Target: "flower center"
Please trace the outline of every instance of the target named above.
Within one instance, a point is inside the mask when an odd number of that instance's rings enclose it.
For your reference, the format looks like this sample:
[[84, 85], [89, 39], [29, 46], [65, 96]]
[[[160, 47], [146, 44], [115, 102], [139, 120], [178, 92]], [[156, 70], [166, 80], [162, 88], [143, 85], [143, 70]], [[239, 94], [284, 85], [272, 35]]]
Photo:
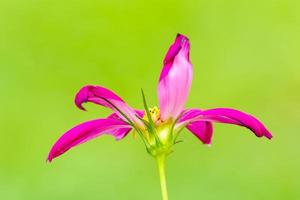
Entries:
[[[161, 123], [160, 115], [160, 111], [158, 107], [156, 106], [152, 107], [154, 108], [149, 108], [150, 115], [153, 122], [154, 122], [157, 126], [160, 121]], [[146, 113], [145, 113], [143, 117], [143, 119], [147, 121], [148, 123], [149, 121], [149, 119]]]
[[174, 141], [173, 132], [172, 121], [162, 121], [160, 117], [160, 112], [159, 108], [155, 106], [156, 107], [150, 108], [145, 113], [142, 119], [145, 121], [145, 129], [142, 130], [142, 134], [145, 140], [149, 145], [147, 148], [149, 153], [154, 156], [156, 156], [160, 154], [168, 154], [171, 150], [172, 145], [173, 147]]

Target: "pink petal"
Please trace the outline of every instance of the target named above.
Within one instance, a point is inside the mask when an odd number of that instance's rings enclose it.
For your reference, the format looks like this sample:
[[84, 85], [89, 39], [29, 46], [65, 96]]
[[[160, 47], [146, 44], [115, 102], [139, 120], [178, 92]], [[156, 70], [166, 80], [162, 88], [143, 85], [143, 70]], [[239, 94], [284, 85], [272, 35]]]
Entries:
[[107, 89], [100, 86], [87, 85], [87, 86], [82, 87], [76, 95], [75, 99], [75, 103], [77, 107], [83, 110], [85, 110], [85, 109], [82, 105], [83, 103], [90, 102], [112, 109], [122, 120], [127, 121], [122, 114], [109, 103], [110, 102], [120, 110], [132, 121], [140, 126], [143, 126], [142, 122], [136, 117], [137, 114], [134, 109], [130, 107], [118, 96], [113, 92]]
[[211, 122], [205, 121], [188, 121], [198, 116], [196, 113], [197, 112], [192, 112], [191, 110], [187, 110], [184, 114], [179, 120], [179, 122], [177, 125], [177, 129], [180, 124], [185, 124], [186, 122], [186, 128], [191, 132], [199, 139], [205, 144], [210, 144], [211, 142], [212, 137], [213, 133], [213, 126]]
[[53, 146], [50, 151], [48, 157], [48, 161], [51, 162], [53, 158], [55, 158], [59, 156], [67, 151], [71, 148], [101, 135], [105, 133], [113, 136], [117, 139], [121, 139], [126, 136], [126, 134], [130, 131], [131, 127], [123, 121], [111, 118], [104, 119], [98, 119], [82, 123], [74, 127], [61, 136]]
[[198, 121], [192, 122], [185, 127], [191, 132], [199, 139], [205, 144], [210, 144], [211, 142], [212, 137], [213, 133], [213, 126], [211, 122]]
[[[122, 120], [118, 115], [117, 113], [113, 113], [111, 114], [106, 118], [114, 119], [121, 120]], [[138, 116], [142, 118], [144, 115], [145, 111], [141, 110], [135, 110], [135, 112], [137, 115]]]
[[258, 137], [262, 137], [264, 136], [271, 140], [272, 136], [272, 135], [267, 129], [259, 120], [252, 116], [246, 113], [244, 113], [240, 111], [228, 108], [214, 108], [216, 109], [211, 109], [202, 111], [198, 109], [191, 109], [186, 112], [182, 117], [180, 123], [184, 124], [185, 123], [189, 123], [197, 121], [206, 121], [222, 123], [231, 124], [237, 125], [245, 127], [249, 129]]
[[[117, 140], [119, 140], [126, 136], [131, 130], [133, 128], [129, 127], [131, 128], [121, 128], [113, 130], [110, 131], [110, 134], [114, 135]], [[114, 113], [110, 115], [107, 117], [111, 119], [123, 120], [115, 113]], [[138, 116], [142, 118], [144, 115], [144, 111], [140, 110], [135, 110], [135, 112], [136, 112]]]
[[164, 66], [160, 75], [158, 87], [158, 93], [159, 103], [161, 115], [162, 120], [166, 120], [171, 118], [176, 119], [184, 109], [188, 94], [190, 90], [192, 79], [192, 65], [189, 59], [189, 54], [190, 46], [188, 38], [182, 35], [178, 34], [174, 43], [172, 44], [167, 53], [164, 60]]

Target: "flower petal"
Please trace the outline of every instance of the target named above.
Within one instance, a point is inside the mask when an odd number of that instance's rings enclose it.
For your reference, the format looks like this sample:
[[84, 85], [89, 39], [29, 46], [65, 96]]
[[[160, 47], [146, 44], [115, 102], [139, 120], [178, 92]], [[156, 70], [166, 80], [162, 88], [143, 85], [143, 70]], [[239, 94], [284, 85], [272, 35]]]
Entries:
[[[83, 110], [85, 110], [85, 109], [82, 105], [83, 103], [90, 102], [112, 109], [122, 120], [127, 121], [129, 121], [117, 110], [119, 109], [122, 112], [132, 121], [140, 126], [143, 126], [142, 122], [136, 117], [137, 114], [134, 109], [130, 107], [118, 96], [113, 92], [103, 87], [99, 86], [88, 85], [83, 87], [82, 87], [76, 95], [75, 99], [75, 103], [77, 107]], [[117, 109], [115, 107], [119, 108]]]
[[178, 34], [174, 43], [172, 44], [167, 53], [164, 60], [164, 66], [160, 75], [158, 87], [158, 96], [161, 115], [162, 120], [175, 119], [178, 117], [183, 110], [190, 90], [192, 79], [192, 65], [189, 59], [189, 54], [190, 46], [188, 38], [182, 35]]
[[[211, 142], [212, 137], [213, 133], [213, 126], [211, 122], [205, 121], [188, 121], [198, 116], [197, 113], [198, 112], [193, 112], [193, 110], [186, 110], [179, 120], [175, 128], [181, 128], [183, 125], [199, 139], [205, 144], [210, 144]], [[196, 110], [199, 111], [201, 110]]]
[[272, 136], [272, 135], [267, 129], [259, 120], [252, 116], [248, 114], [234, 109], [226, 108], [214, 108], [216, 109], [211, 109], [202, 111], [198, 109], [193, 109], [187, 110], [183, 116], [182, 117], [180, 122], [177, 126], [183, 125], [184, 124], [188, 124], [197, 121], [206, 121], [222, 123], [231, 124], [242, 126], [243, 126], [249, 129], [258, 137], [262, 137], [264, 136], [271, 140]]
[[99, 119], [88, 121], [78, 125], [71, 129], [61, 136], [53, 146], [48, 156], [48, 161], [51, 162], [53, 158], [55, 158], [67, 151], [71, 148], [101, 135], [105, 133], [114, 136], [117, 140], [121, 139], [126, 136], [126, 134], [131, 130], [131, 126], [120, 120], [115, 119], [111, 118], [104, 119]]
[[[132, 129], [131, 127], [129, 128], [121, 128], [113, 130], [110, 130], [110, 134], [114, 135], [117, 140], [119, 140], [126, 136]], [[115, 113], [114, 113], [110, 115], [107, 117], [111, 119], [123, 120]], [[140, 110], [135, 110], [135, 112], [136, 112], [138, 116], [142, 118], [144, 115], [144, 111]]]
[[213, 126], [211, 122], [198, 121], [192, 122], [185, 127], [191, 132], [199, 139], [205, 144], [210, 144], [211, 142], [212, 137], [213, 133]]

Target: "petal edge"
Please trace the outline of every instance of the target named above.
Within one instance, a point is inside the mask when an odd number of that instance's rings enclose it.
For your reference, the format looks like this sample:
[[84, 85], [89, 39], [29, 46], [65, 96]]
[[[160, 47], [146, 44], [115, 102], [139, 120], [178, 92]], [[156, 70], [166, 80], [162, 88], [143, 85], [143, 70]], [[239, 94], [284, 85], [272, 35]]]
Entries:
[[56, 142], [52, 147], [48, 155], [47, 161], [51, 162], [55, 158], [59, 156], [67, 151], [72, 148], [87, 141], [99, 136], [105, 133], [109, 134], [113, 136], [118, 140], [126, 136], [128, 130], [125, 131], [124, 129], [131, 129], [131, 127], [122, 121], [110, 118], [105, 119], [98, 119], [85, 122], [78, 125], [72, 128], [62, 135]]

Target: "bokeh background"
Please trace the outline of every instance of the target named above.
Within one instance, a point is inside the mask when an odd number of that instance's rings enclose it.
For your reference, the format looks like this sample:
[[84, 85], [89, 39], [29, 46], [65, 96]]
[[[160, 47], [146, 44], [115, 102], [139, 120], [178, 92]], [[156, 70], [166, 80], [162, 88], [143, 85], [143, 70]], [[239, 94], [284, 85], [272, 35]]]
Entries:
[[293, 200], [300, 199], [300, 159], [299, 155], [300, 73], [300, 0], [220, 0], [216, 1], [204, 0], [167, 1], [111, 0], [0, 0], [0, 7], [0, 163], [0, 199], [11, 200], [78, 200], [87, 199], [140, 200], [161, 199], [155, 162], [146, 152], [141, 141], [133, 139], [132, 134], [117, 143], [111, 136], [103, 136], [73, 149], [50, 164], [46, 164], [46, 156], [51, 146], [63, 132], [82, 121], [106, 116], [110, 111], [95, 105], [85, 105], [89, 112], [81, 112], [73, 104], [74, 95], [80, 87], [86, 84], [98, 84], [114, 90], [132, 106], [142, 108], [140, 88], [144, 89], [151, 105], [157, 105], [156, 87], [164, 56], [176, 33], [182, 33], [188, 36], [191, 42], [191, 58], [194, 65], [194, 80], [187, 106], [204, 108], [223, 107], [233, 107], [253, 114], [263, 121], [274, 134], [274, 140], [259, 139], [247, 130], [239, 127], [217, 124], [212, 146], [208, 148], [185, 130], [180, 137], [184, 142], [175, 146], [175, 152], [168, 158], [167, 171], [170, 200], [190, 199], [223, 200], [241, 199], [246, 200], [284, 199]]

